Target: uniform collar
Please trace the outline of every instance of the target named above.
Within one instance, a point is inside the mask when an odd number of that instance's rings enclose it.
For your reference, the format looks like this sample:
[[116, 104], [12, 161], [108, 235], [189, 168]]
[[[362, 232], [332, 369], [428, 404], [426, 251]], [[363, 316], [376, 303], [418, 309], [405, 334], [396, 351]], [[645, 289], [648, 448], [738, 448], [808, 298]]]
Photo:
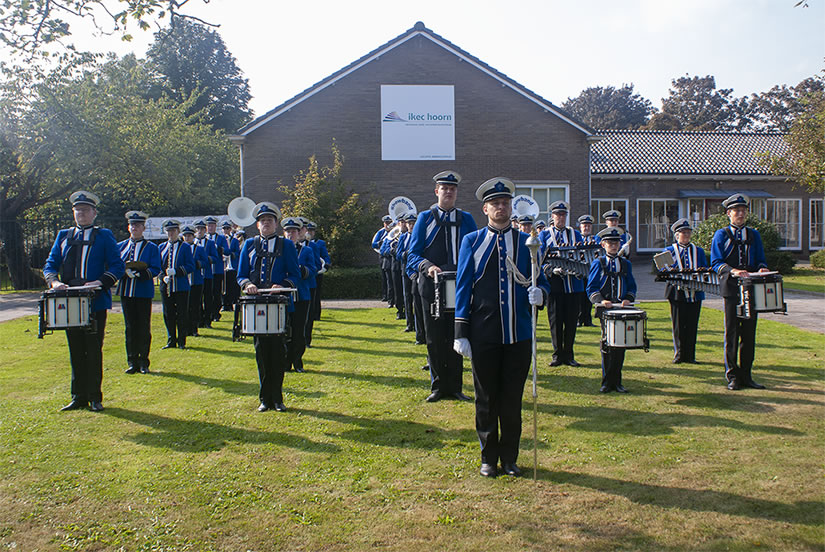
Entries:
[[494, 228], [494, 227], [488, 224], [487, 228], [491, 232], [497, 234], [504, 234], [511, 231], [512, 229], [512, 224], [508, 224], [505, 228], [501, 229]]
[[93, 226], [95, 225], [91, 224], [86, 226], [81, 226], [77, 225], [76, 224], [75, 229], [84, 231], [93, 228]]
[[142, 238], [138, 240], [135, 240], [131, 238], [129, 238], [130, 242], [135, 243], [139, 243], [145, 240], [145, 238]]
[[270, 239], [277, 238], [277, 234], [276, 232], [266, 236], [261, 235], [262, 239], [266, 239], [268, 240]]

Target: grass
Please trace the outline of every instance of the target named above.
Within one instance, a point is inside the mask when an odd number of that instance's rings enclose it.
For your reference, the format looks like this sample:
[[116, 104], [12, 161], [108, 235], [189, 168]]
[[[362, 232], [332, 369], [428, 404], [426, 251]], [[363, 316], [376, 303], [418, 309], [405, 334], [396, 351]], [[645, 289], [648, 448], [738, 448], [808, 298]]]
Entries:
[[[822, 550], [825, 489], [823, 463], [823, 336], [764, 319], [759, 323], [756, 376], [768, 390], [729, 392], [722, 385], [720, 312], [703, 310], [698, 351], [700, 365], [672, 366], [667, 303], [649, 303], [651, 352], [628, 351], [623, 376], [629, 395], [600, 395], [596, 329], [581, 329], [576, 344], [581, 368], [549, 368], [549, 332], [544, 314], [539, 328], [538, 483], [532, 481], [532, 402], [529, 381], [525, 391], [521, 464], [527, 477], [489, 480], [477, 475], [480, 460], [471, 404], [449, 401], [425, 403], [429, 382], [420, 368], [426, 351], [413, 345], [390, 309], [326, 310], [306, 359], [308, 373], [285, 375], [287, 413], [257, 413], [257, 376], [251, 342], [232, 343], [227, 320], [189, 342], [191, 350], [159, 350], [165, 338], [160, 315], [154, 315], [153, 374], [125, 376], [122, 316], [110, 315], [104, 354], [104, 413], [57, 411], [70, 398], [66, 340], [59, 332], [37, 341], [34, 317], [0, 324], [0, 547], [24, 550], [420, 550], [424, 547], [440, 550]], [[471, 376], [465, 372], [465, 392], [471, 392]]]
[[788, 275], [783, 275], [783, 287], [792, 290], [812, 291], [814, 292], [825, 293], [825, 270], [814, 268], [794, 268], [793, 272]]

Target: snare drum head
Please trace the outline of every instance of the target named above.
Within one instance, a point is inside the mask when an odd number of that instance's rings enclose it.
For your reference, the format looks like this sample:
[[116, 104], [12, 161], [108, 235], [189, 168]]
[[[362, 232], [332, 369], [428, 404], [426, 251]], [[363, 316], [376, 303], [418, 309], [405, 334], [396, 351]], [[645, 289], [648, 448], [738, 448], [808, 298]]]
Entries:
[[605, 311], [604, 316], [608, 318], [614, 318], [623, 319], [632, 318], [637, 319], [646, 317], [646, 312], [640, 309], [630, 308], [623, 308], [621, 309], [613, 309]]

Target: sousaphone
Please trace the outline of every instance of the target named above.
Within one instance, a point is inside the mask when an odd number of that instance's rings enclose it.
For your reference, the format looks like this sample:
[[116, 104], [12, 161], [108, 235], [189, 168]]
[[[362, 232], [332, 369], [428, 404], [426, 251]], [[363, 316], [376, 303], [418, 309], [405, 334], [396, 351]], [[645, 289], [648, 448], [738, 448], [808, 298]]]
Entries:
[[526, 215], [530, 215], [535, 223], [539, 215], [540, 209], [538, 204], [532, 197], [525, 195], [518, 195], [512, 199], [512, 211], [515, 216], [519, 217]]
[[417, 215], [417, 210], [413, 201], [406, 197], [402, 196], [394, 197], [389, 203], [388, 210], [388, 215], [392, 218], [393, 222], [397, 221], [400, 217], [410, 215], [408, 214]]
[[233, 223], [242, 228], [254, 225], [255, 219], [252, 214], [256, 204], [252, 199], [241, 196], [242, 197], [237, 197], [230, 202], [227, 209], [227, 214], [229, 218]]

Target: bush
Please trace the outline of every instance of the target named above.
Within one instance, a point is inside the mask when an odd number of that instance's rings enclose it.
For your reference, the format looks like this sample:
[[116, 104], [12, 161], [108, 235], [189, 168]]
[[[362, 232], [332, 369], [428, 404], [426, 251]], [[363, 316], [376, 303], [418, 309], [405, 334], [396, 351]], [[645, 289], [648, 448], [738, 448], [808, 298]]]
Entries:
[[377, 265], [372, 267], [358, 268], [336, 267], [325, 274], [322, 286], [322, 299], [379, 299], [381, 290], [381, 270]]
[[812, 266], [816, 268], [825, 269], [825, 249], [816, 252], [810, 255], [810, 262]]
[[772, 251], [770, 252], [766, 252], [766, 260], [769, 269], [778, 271], [782, 274], [791, 274], [796, 263], [796, 260], [792, 254], [786, 251]]
[[[710, 256], [710, 251], [712, 239], [716, 231], [729, 225], [730, 223], [729, 219], [725, 213], [720, 213], [710, 217], [699, 224], [692, 233], [692, 242], [702, 247]], [[762, 219], [751, 213], [749, 213], [746, 221], [746, 225], [755, 229], [760, 232], [766, 256], [768, 252], [776, 251], [781, 243], [781, 237], [775, 226], [771, 223]]]

